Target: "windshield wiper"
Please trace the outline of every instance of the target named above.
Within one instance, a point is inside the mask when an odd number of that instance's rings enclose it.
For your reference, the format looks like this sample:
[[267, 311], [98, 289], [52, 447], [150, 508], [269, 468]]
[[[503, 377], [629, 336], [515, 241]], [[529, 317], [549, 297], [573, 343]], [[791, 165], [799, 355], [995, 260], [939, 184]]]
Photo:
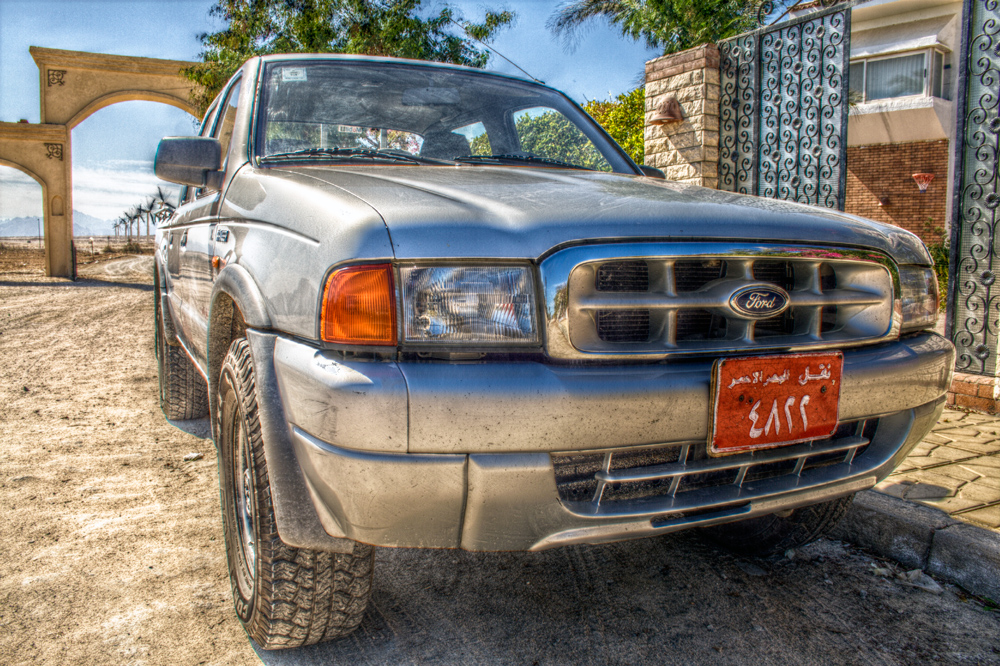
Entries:
[[501, 154], [497, 155], [474, 155], [458, 156], [453, 158], [454, 161], [462, 163], [501, 164], [516, 162], [541, 164], [571, 168], [575, 169], [592, 170], [592, 168], [557, 160], [530, 155], [506, 154]]
[[440, 163], [435, 161], [400, 153], [378, 150], [355, 148], [310, 148], [296, 151], [268, 155], [261, 157], [261, 162], [291, 160], [306, 157], [332, 157], [350, 159], [361, 159], [384, 160], [403, 162], [414, 164], [431, 163]]

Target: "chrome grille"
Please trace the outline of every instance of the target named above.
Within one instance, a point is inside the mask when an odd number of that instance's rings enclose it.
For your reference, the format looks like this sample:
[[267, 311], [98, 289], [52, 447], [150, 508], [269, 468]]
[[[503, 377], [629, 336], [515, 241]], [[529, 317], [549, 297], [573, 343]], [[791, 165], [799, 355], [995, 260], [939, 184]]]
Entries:
[[[876, 340], [889, 334], [893, 325], [893, 279], [886, 264], [869, 258], [852, 260], [849, 253], [826, 250], [805, 256], [782, 249], [773, 252], [800, 256], [767, 256], [767, 252], [746, 256], [665, 256], [587, 261], [574, 265], [567, 280], [566, 332], [573, 348], [581, 352], [606, 355], [667, 353], [674, 351], [708, 352], [712, 351], [840, 345]], [[753, 320], [731, 309], [729, 299], [737, 289], [754, 285], [775, 285], [789, 293], [790, 307], [772, 318]]]
[[832, 437], [805, 443], [716, 458], [708, 457], [705, 442], [601, 452], [551, 454], [560, 499], [573, 505], [574, 510], [583, 513], [613, 513], [625, 504], [669, 500], [676, 510], [704, 505], [707, 495], [728, 488], [735, 495], [751, 496], [755, 493], [754, 484], [783, 478], [796, 485], [809, 485], [811, 471], [839, 464], [851, 465], [868, 447], [878, 425], [877, 419], [841, 423]]

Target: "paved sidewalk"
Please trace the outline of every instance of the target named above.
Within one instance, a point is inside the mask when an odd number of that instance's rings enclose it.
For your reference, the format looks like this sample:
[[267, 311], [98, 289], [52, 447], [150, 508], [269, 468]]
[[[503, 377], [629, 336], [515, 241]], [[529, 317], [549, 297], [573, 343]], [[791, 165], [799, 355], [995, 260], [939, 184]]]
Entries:
[[938, 423], [924, 441], [916, 447], [897, 470], [874, 489], [879, 492], [936, 508], [961, 521], [1000, 532], [1000, 416], [996, 416], [946, 409]]

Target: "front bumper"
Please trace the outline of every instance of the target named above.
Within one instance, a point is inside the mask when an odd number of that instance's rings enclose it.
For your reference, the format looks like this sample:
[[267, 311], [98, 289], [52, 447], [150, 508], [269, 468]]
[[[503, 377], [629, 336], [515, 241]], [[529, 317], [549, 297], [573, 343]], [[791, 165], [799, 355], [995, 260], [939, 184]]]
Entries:
[[613, 366], [556, 366], [537, 363], [386, 363], [348, 361], [288, 338], [258, 334], [257, 349], [270, 346], [261, 338], [273, 339], [271, 359], [254, 358], [256, 367], [271, 360], [290, 445], [319, 520], [327, 535], [386, 546], [457, 547], [469, 550], [535, 550], [566, 544], [612, 541], [741, 519], [810, 504], [869, 488], [890, 473], [938, 420], [952, 373], [955, 352], [949, 342], [934, 334], [923, 334], [872, 347], [846, 350], [841, 393], [841, 422], [880, 419], [868, 444], [844, 462], [757, 482], [668, 496], [602, 507], [567, 500], [557, 487], [552, 453], [670, 444], [704, 446], [709, 426], [711, 359], [697, 359], [653, 365]]

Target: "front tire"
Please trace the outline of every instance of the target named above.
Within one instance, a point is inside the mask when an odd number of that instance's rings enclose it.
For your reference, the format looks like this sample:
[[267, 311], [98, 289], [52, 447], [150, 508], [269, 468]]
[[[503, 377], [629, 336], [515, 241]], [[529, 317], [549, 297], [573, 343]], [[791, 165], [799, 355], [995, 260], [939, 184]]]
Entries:
[[222, 366], [219, 392], [220, 476], [226, 548], [235, 609], [248, 634], [264, 649], [297, 647], [346, 636], [358, 626], [366, 610], [371, 591], [374, 549], [370, 545], [355, 543], [352, 554], [342, 554], [292, 547], [281, 541], [276, 526], [260, 427], [253, 369], [248, 341], [242, 337], [232, 343]]
[[832, 530], [847, 512], [853, 500], [854, 494], [844, 497], [796, 509], [784, 514], [771, 514], [736, 522], [703, 528], [702, 534], [712, 541], [742, 555], [765, 557], [776, 555], [808, 544]]

